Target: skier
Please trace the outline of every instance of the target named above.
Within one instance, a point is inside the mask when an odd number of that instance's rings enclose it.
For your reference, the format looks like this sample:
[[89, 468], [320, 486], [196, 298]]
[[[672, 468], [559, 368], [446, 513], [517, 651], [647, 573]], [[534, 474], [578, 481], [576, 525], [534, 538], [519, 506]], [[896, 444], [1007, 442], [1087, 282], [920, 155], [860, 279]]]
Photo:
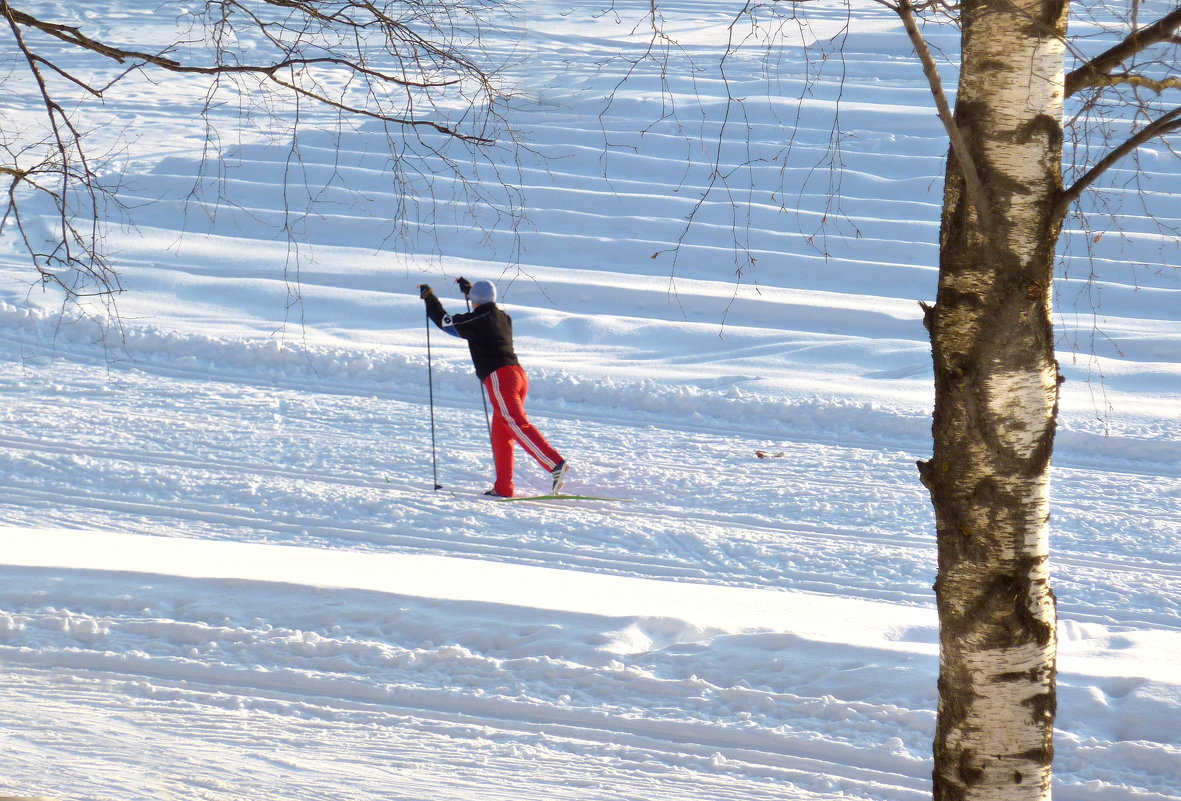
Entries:
[[556, 494], [563, 488], [569, 464], [529, 421], [525, 414], [524, 403], [528, 390], [528, 378], [520, 365], [513, 346], [511, 318], [496, 305], [496, 286], [483, 279], [472, 284], [462, 277], [455, 282], [472, 305], [472, 311], [451, 316], [447, 313], [429, 285], [421, 284], [418, 288], [420, 296], [425, 302], [428, 316], [442, 330], [467, 341], [476, 373], [492, 402], [491, 441], [496, 477], [494, 487], [484, 495], [509, 498], [514, 496], [514, 442], [518, 443], [552, 476], [552, 492]]

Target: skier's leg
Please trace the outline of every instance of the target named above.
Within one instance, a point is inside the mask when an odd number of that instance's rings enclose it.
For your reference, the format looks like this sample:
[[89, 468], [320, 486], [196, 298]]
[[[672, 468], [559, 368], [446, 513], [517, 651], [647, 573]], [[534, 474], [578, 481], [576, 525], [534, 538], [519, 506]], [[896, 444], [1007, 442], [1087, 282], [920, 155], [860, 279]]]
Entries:
[[[496, 494], [506, 497], [512, 497], [514, 493], [514, 436], [510, 424], [494, 401], [490, 429], [490, 437], [496, 477], [493, 490]], [[489, 386], [489, 394], [491, 397], [491, 390]]]
[[499, 368], [487, 380], [489, 394], [497, 414], [505, 420], [515, 440], [540, 464], [548, 471], [553, 471], [556, 466], [564, 461], [562, 456], [551, 446], [539, 430], [531, 424], [525, 413], [524, 402], [528, 392], [528, 380], [524, 370], [517, 365]]

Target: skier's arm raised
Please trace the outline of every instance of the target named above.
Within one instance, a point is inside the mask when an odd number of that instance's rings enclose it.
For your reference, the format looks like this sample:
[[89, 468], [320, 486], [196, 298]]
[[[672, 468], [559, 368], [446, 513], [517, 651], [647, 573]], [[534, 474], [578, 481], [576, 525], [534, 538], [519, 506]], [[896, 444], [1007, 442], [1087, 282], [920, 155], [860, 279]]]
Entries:
[[422, 283], [418, 288], [420, 296], [425, 301], [427, 314], [432, 321], [442, 330], [449, 334], [457, 337], [461, 336], [456, 329], [449, 314], [445, 310], [430, 286]]

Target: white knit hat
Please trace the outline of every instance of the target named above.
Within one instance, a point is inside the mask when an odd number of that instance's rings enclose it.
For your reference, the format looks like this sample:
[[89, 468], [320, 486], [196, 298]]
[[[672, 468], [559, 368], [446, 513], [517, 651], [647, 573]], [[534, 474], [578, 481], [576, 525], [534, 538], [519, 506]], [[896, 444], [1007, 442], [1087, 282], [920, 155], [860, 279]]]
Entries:
[[472, 303], [477, 305], [494, 302], [496, 301], [496, 288], [491, 282], [484, 280], [479, 280], [473, 284], [469, 293], [469, 297]]

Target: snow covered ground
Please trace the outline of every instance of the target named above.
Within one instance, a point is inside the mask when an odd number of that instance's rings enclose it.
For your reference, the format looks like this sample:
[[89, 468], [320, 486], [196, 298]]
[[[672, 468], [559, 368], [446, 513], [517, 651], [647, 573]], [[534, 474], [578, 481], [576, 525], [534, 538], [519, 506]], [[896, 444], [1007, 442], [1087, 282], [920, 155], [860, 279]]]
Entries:
[[[379, 135], [307, 129], [297, 151], [256, 134], [225, 152], [219, 207], [182, 202], [202, 176], [184, 93], [145, 84], [107, 109], [153, 131], [133, 144], [125, 186], [141, 227], [108, 238], [128, 292], [119, 299], [121, 327], [61, 314], [56, 298], [34, 287], [12, 241], [0, 242], [0, 736], [0, 794], [92, 801], [155, 799], [394, 801], [517, 799], [862, 799], [904, 801], [928, 797], [937, 664], [933, 519], [913, 462], [929, 455], [930, 362], [917, 301], [933, 298], [943, 142], [905, 38], [884, 8], [859, 10], [840, 57], [820, 58], [847, 20], [835, 5], [773, 58], [754, 46], [727, 61], [729, 86], [684, 64], [716, 65], [728, 7], [712, 0], [667, 6], [685, 46], [664, 86], [648, 61], [607, 101], [645, 45], [642, 1], [618, 0], [605, 15], [550, 0], [531, 0], [499, 41], [521, 94], [512, 119], [531, 150], [504, 168], [519, 183], [527, 220], [514, 232], [495, 226], [496, 207], [442, 206], [437, 244], [420, 235], [421, 253], [384, 250], [395, 206]], [[1181, 798], [1181, 291], [1178, 245], [1129, 201], [1119, 217], [1125, 236], [1070, 236], [1058, 292], [1060, 355], [1067, 378], [1055, 463], [1053, 559], [1062, 631], [1055, 796], [1062, 801], [1155, 801]], [[425, 326], [414, 284], [428, 280], [457, 311], [455, 276], [497, 280], [531, 378], [530, 415], [572, 462], [571, 488], [625, 502], [496, 503], [472, 497], [490, 484], [484, 413], [463, 345], [436, 332], [431, 341], [439, 483], [433, 488]], [[1166, 225], [1181, 223], [1174, 158], [1144, 150], [1150, 205]], [[277, 183], [296, 161], [318, 202], [292, 223]], [[148, 23], [104, 0], [85, 11], [97, 32]], [[518, 487], [544, 489], [543, 473], [521, 461]], [[716, 159], [725, 178], [695, 211]], [[300, 234], [295, 251], [274, 230], [286, 218]], [[838, 165], [826, 156], [838, 119], [843, 141]], [[660, 120], [671, 99], [679, 118]]]

